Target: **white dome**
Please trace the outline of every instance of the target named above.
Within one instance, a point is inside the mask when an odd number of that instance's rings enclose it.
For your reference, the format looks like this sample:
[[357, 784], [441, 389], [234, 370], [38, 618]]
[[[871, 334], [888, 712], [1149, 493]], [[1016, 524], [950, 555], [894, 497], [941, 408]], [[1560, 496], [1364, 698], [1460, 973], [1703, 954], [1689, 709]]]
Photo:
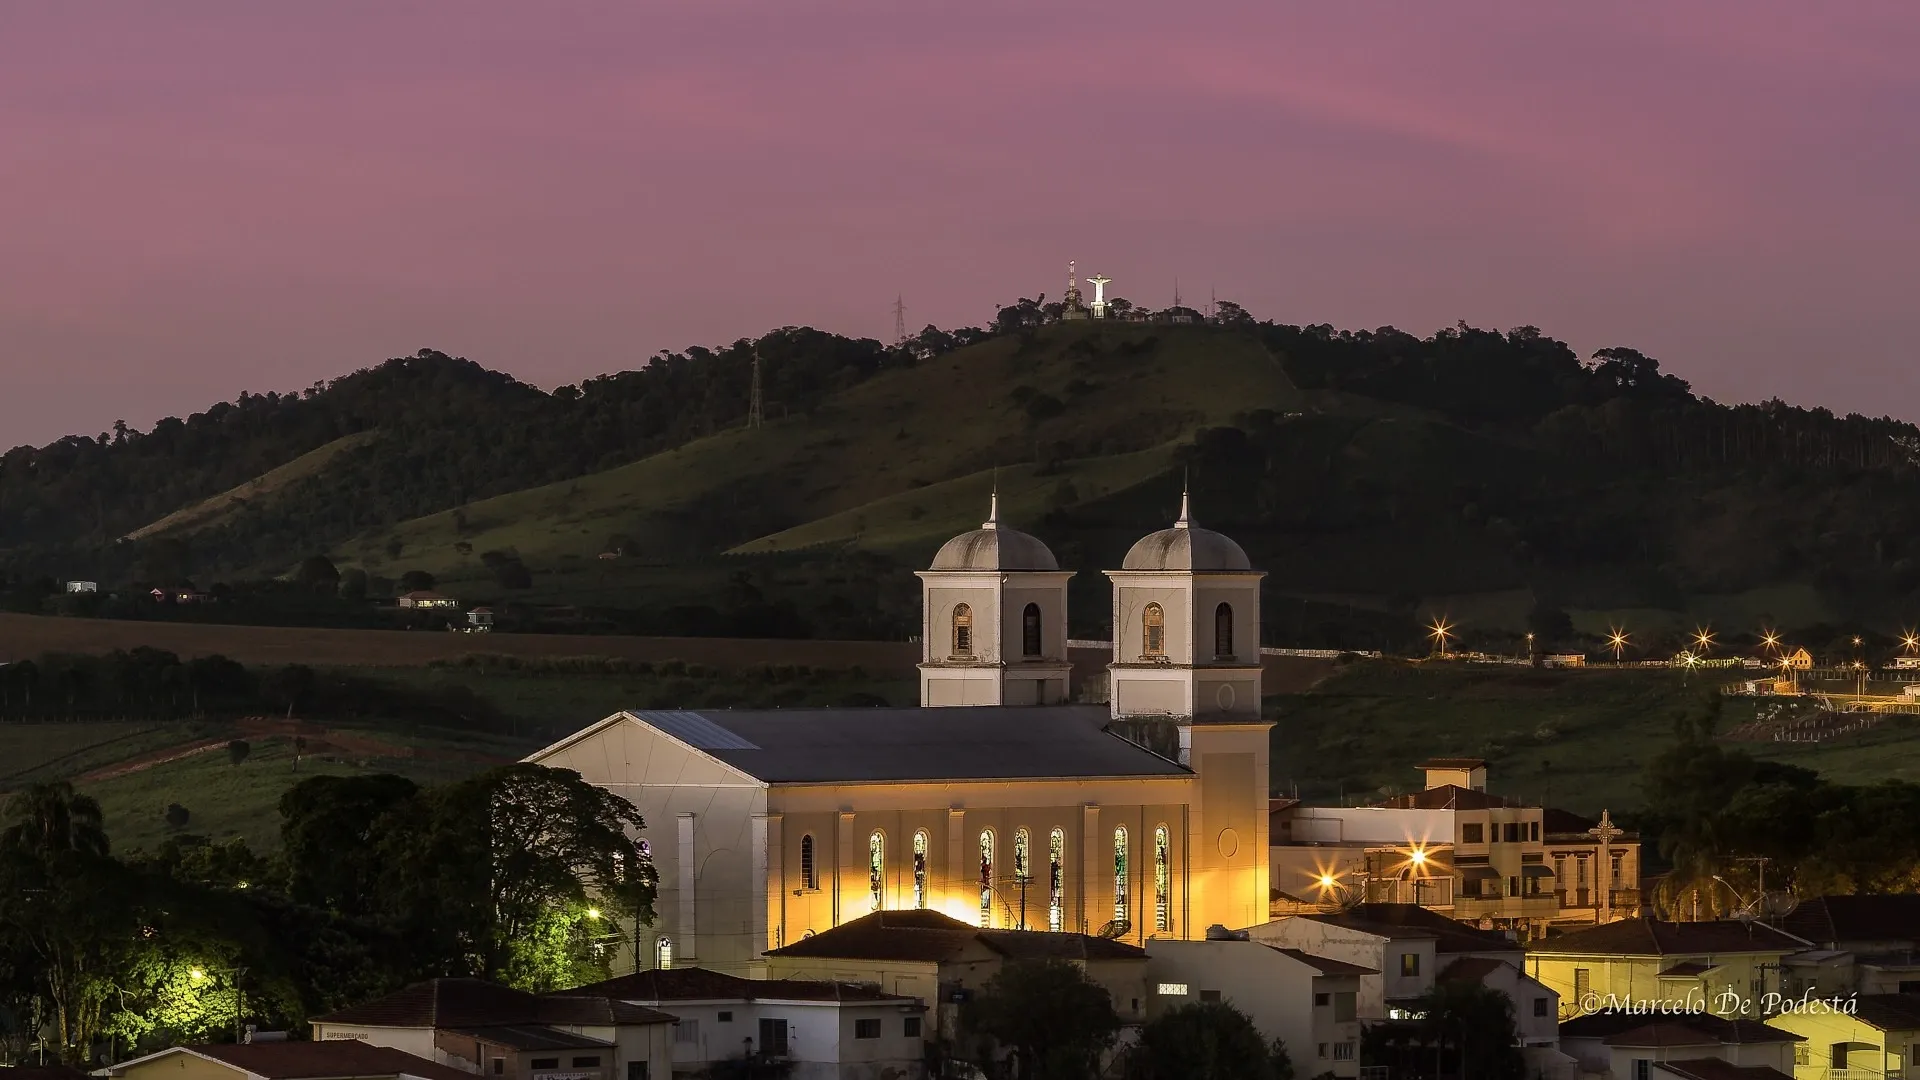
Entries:
[[989, 519], [980, 528], [952, 538], [939, 549], [928, 569], [935, 571], [1057, 571], [1058, 564], [1050, 549], [1038, 539], [1026, 533], [1000, 526], [997, 521], [997, 494], [991, 506]]
[[1130, 571], [1248, 571], [1252, 569], [1247, 555], [1237, 542], [1221, 533], [1195, 527], [1190, 523], [1187, 498], [1183, 493], [1181, 515], [1173, 527], [1152, 533], [1136, 542], [1123, 559], [1122, 569]]

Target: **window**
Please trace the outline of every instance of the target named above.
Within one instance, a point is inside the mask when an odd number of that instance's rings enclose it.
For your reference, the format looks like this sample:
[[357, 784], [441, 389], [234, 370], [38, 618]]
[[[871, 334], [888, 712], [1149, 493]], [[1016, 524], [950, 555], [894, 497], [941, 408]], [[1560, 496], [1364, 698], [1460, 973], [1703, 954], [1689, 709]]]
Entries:
[[500, 1075], [504, 1074], [505, 1059], [496, 1057], [491, 1059], [492, 1073], [496, 1075]]
[[1461, 843], [1466, 844], [1480, 844], [1484, 842], [1484, 832], [1482, 823], [1475, 823], [1462, 824], [1462, 832]]
[[1215, 657], [1234, 657], [1233, 622], [1233, 613], [1230, 605], [1224, 602], [1217, 605], [1215, 613]]
[[1154, 837], [1154, 875], [1155, 931], [1164, 933], [1171, 931], [1170, 904], [1171, 896], [1170, 861], [1169, 854], [1170, 834], [1166, 825], [1156, 826]]
[[650, 1063], [646, 1061], [628, 1061], [625, 1080], [650, 1080]]
[[809, 890], [818, 890], [818, 882], [815, 855], [815, 842], [813, 836], [809, 834], [802, 837], [800, 851], [800, 871], [802, 888]]
[[789, 1053], [788, 1024], [785, 1019], [769, 1018], [760, 1018], [759, 1023], [759, 1047], [762, 1054], [768, 1056], [785, 1056]]
[[903, 1036], [910, 1038], [919, 1038], [921, 1034], [922, 1017], [917, 1016], [905, 1017], [903, 1028]]
[[869, 845], [869, 885], [872, 910], [878, 911], [884, 909], [885, 891], [885, 840], [883, 832], [876, 830], [870, 834]]
[[1590, 969], [1577, 967], [1574, 971], [1574, 997], [1576, 1001], [1584, 1001], [1588, 996], [1590, 989]]
[[1420, 973], [1420, 956], [1416, 953], [1402, 953], [1400, 959], [1400, 974], [1404, 977], [1417, 977]]
[[1540, 834], [1541, 824], [1539, 821], [1529, 822], [1529, 838], [1531, 842], [1539, 842], [1541, 838]]
[[673, 949], [671, 938], [663, 936], [656, 940], [655, 950], [656, 954], [656, 967], [661, 970], [667, 970], [672, 967]]
[[720, 1011], [717, 1017], [718, 1023], [731, 1023], [733, 1019], [733, 1015], [731, 1011]]
[[1588, 860], [1586, 856], [1576, 856], [1577, 887], [1584, 890], [1588, 884]]
[[969, 656], [973, 653], [972, 638], [972, 619], [970, 605], [962, 603], [954, 607], [952, 617], [952, 653], [958, 656]]
[[1218, 990], [1203, 989], [1199, 991], [1199, 1001], [1203, 1003], [1219, 1003], [1222, 999], [1222, 992]]
[[1620, 887], [1623, 877], [1624, 853], [1614, 852], [1609, 854], [1611, 859], [1609, 887], [1614, 888]]
[[1561, 855], [1556, 855], [1553, 860], [1553, 872], [1557, 885], [1564, 890], [1566, 884], [1565, 857]]
[[1165, 653], [1164, 632], [1164, 611], [1158, 603], [1149, 603], [1144, 610], [1142, 619], [1143, 627], [1143, 654], [1148, 657], [1163, 657]]
[[1351, 1041], [1347, 1041], [1333, 1044], [1333, 1059], [1337, 1061], [1349, 1061], [1355, 1058], [1355, 1044]]
[[[995, 852], [995, 837], [991, 829], [981, 831], [979, 839], [979, 867], [980, 927], [987, 928], [993, 925], [992, 917], [993, 883]], [[1016, 860], [1020, 857], [1016, 846]], [[1024, 829], [1019, 836], [1024, 837]]]
[[599, 1068], [601, 1059], [598, 1055], [574, 1056], [571, 1061], [571, 1067], [576, 1069], [585, 1068]]
[[1533, 1015], [1536, 1017], [1547, 1017], [1549, 1014], [1549, 999], [1544, 997], [1537, 997], [1533, 999]]
[[914, 908], [923, 910], [928, 904], [928, 867], [927, 863], [930, 840], [928, 833], [924, 830], [918, 830], [913, 836], [913, 870]]
[[1313, 1003], [1315, 1007], [1326, 1007], [1330, 1005], [1331, 1001], [1331, 994], [1322, 992], [1313, 994]]
[[1050, 835], [1050, 866], [1049, 889], [1048, 929], [1055, 932], [1062, 931], [1064, 924], [1064, 883], [1065, 837], [1062, 829], [1054, 828]]
[[1317, 1046], [1317, 1056], [1321, 1059], [1327, 1059], [1329, 1056], [1329, 1044], [1320, 1042]]
[[1040, 607], [1035, 603], [1028, 603], [1023, 610], [1022, 621], [1022, 655], [1026, 657], [1038, 657], [1042, 655], [1042, 624]]
[[1117, 827], [1114, 832], [1114, 920], [1125, 923], [1129, 920], [1130, 904], [1129, 888], [1130, 866], [1129, 838], [1125, 827]]
[[1508, 843], [1519, 843], [1522, 839], [1520, 823], [1509, 822], [1504, 824], [1504, 840]]
[[554, 1070], [559, 1068], [559, 1057], [551, 1057], [549, 1058], [535, 1058], [530, 1061], [530, 1068], [533, 1070]]
[[1510, 876], [1508, 880], [1508, 895], [1516, 897], [1521, 895], [1520, 877], [1516, 876]]
[[1650, 1059], [1634, 1059], [1632, 1063], [1632, 1080], [1651, 1080], [1651, 1064]]
[[880, 1039], [882, 1022], [879, 1018], [864, 1018], [855, 1020], [855, 1038], [861, 1040]]

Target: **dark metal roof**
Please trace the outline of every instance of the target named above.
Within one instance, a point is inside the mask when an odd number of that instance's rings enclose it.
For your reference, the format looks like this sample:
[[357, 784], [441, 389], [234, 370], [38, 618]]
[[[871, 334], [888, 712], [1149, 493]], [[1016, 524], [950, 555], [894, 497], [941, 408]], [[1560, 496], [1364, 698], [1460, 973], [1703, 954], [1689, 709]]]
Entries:
[[915, 1003], [917, 999], [883, 992], [879, 988], [863, 984], [793, 979], [749, 979], [698, 967], [645, 970], [567, 991], [568, 995], [607, 996], [631, 1002], [720, 1001], [832, 1001], [886, 1003]]
[[613, 1043], [577, 1035], [554, 1028], [519, 1025], [493, 1027], [440, 1029], [522, 1051], [582, 1049], [604, 1049], [612, 1047]]
[[1858, 1019], [1884, 1031], [1920, 1031], [1920, 996], [1905, 994], [1873, 994], [1858, 996], [1852, 999], [1856, 1006]]
[[674, 1017], [620, 1001], [573, 992], [557, 995], [539, 996], [483, 980], [468, 978], [441, 978], [413, 984], [379, 999], [315, 1018], [315, 1022], [376, 1027], [406, 1027], [474, 1031], [482, 1029], [555, 1024], [600, 1025], [671, 1023]]
[[164, 1053], [185, 1052], [211, 1058], [238, 1069], [273, 1080], [308, 1080], [312, 1078], [411, 1076], [429, 1080], [472, 1080], [469, 1073], [389, 1047], [372, 1045], [358, 1040], [330, 1040], [321, 1042], [307, 1041], [266, 1042], [243, 1044], [216, 1044], [184, 1047]]
[[1187, 776], [1191, 771], [1106, 730], [1109, 716], [1106, 706], [994, 707], [956, 708], [869, 708], [628, 712], [632, 719], [697, 747], [713, 757], [767, 783], [838, 783], [945, 780]]

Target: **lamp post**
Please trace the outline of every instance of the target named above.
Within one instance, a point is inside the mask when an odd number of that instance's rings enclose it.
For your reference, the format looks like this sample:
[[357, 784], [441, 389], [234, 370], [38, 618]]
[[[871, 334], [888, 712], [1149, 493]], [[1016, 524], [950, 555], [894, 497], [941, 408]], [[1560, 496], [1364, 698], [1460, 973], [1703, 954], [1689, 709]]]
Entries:
[[[236, 1045], [242, 1041], [242, 1022], [243, 992], [240, 985], [241, 980], [248, 969], [242, 965], [238, 967], [213, 969], [214, 973], [231, 975], [234, 995], [234, 1028]], [[209, 970], [198, 967], [189, 969], [189, 980], [196, 985], [208, 978]]]

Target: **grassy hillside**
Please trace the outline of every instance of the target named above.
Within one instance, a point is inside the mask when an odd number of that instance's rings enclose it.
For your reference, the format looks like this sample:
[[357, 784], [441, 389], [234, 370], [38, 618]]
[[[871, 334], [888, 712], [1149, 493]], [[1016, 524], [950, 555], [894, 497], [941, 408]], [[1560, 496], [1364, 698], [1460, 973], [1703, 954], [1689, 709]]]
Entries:
[[722, 550], [769, 551], [846, 540], [876, 528], [877, 547], [912, 546], [979, 522], [995, 466], [1006, 467], [1013, 513], [1043, 512], [1057, 495], [1070, 503], [1094, 499], [1168, 469], [1170, 447], [1202, 426], [1225, 423], [1253, 402], [1284, 406], [1301, 400], [1277, 362], [1251, 336], [1205, 327], [1071, 324], [1048, 328], [1027, 339], [1007, 336], [872, 378], [832, 396], [807, 415], [772, 419], [760, 429], [736, 428], [607, 472], [485, 500], [365, 535], [339, 552], [346, 562], [389, 575], [416, 568], [457, 577], [477, 570], [479, 553], [511, 550], [536, 567], [595, 557], [620, 535], [647, 561], [682, 561]]
[[325, 444], [263, 474], [200, 502], [182, 508], [128, 533], [122, 540], [137, 541], [176, 532], [191, 532], [216, 526], [229, 517], [254, 508], [297, 482], [317, 475], [343, 453], [365, 446], [377, 437], [377, 432], [367, 431], [345, 436]]

